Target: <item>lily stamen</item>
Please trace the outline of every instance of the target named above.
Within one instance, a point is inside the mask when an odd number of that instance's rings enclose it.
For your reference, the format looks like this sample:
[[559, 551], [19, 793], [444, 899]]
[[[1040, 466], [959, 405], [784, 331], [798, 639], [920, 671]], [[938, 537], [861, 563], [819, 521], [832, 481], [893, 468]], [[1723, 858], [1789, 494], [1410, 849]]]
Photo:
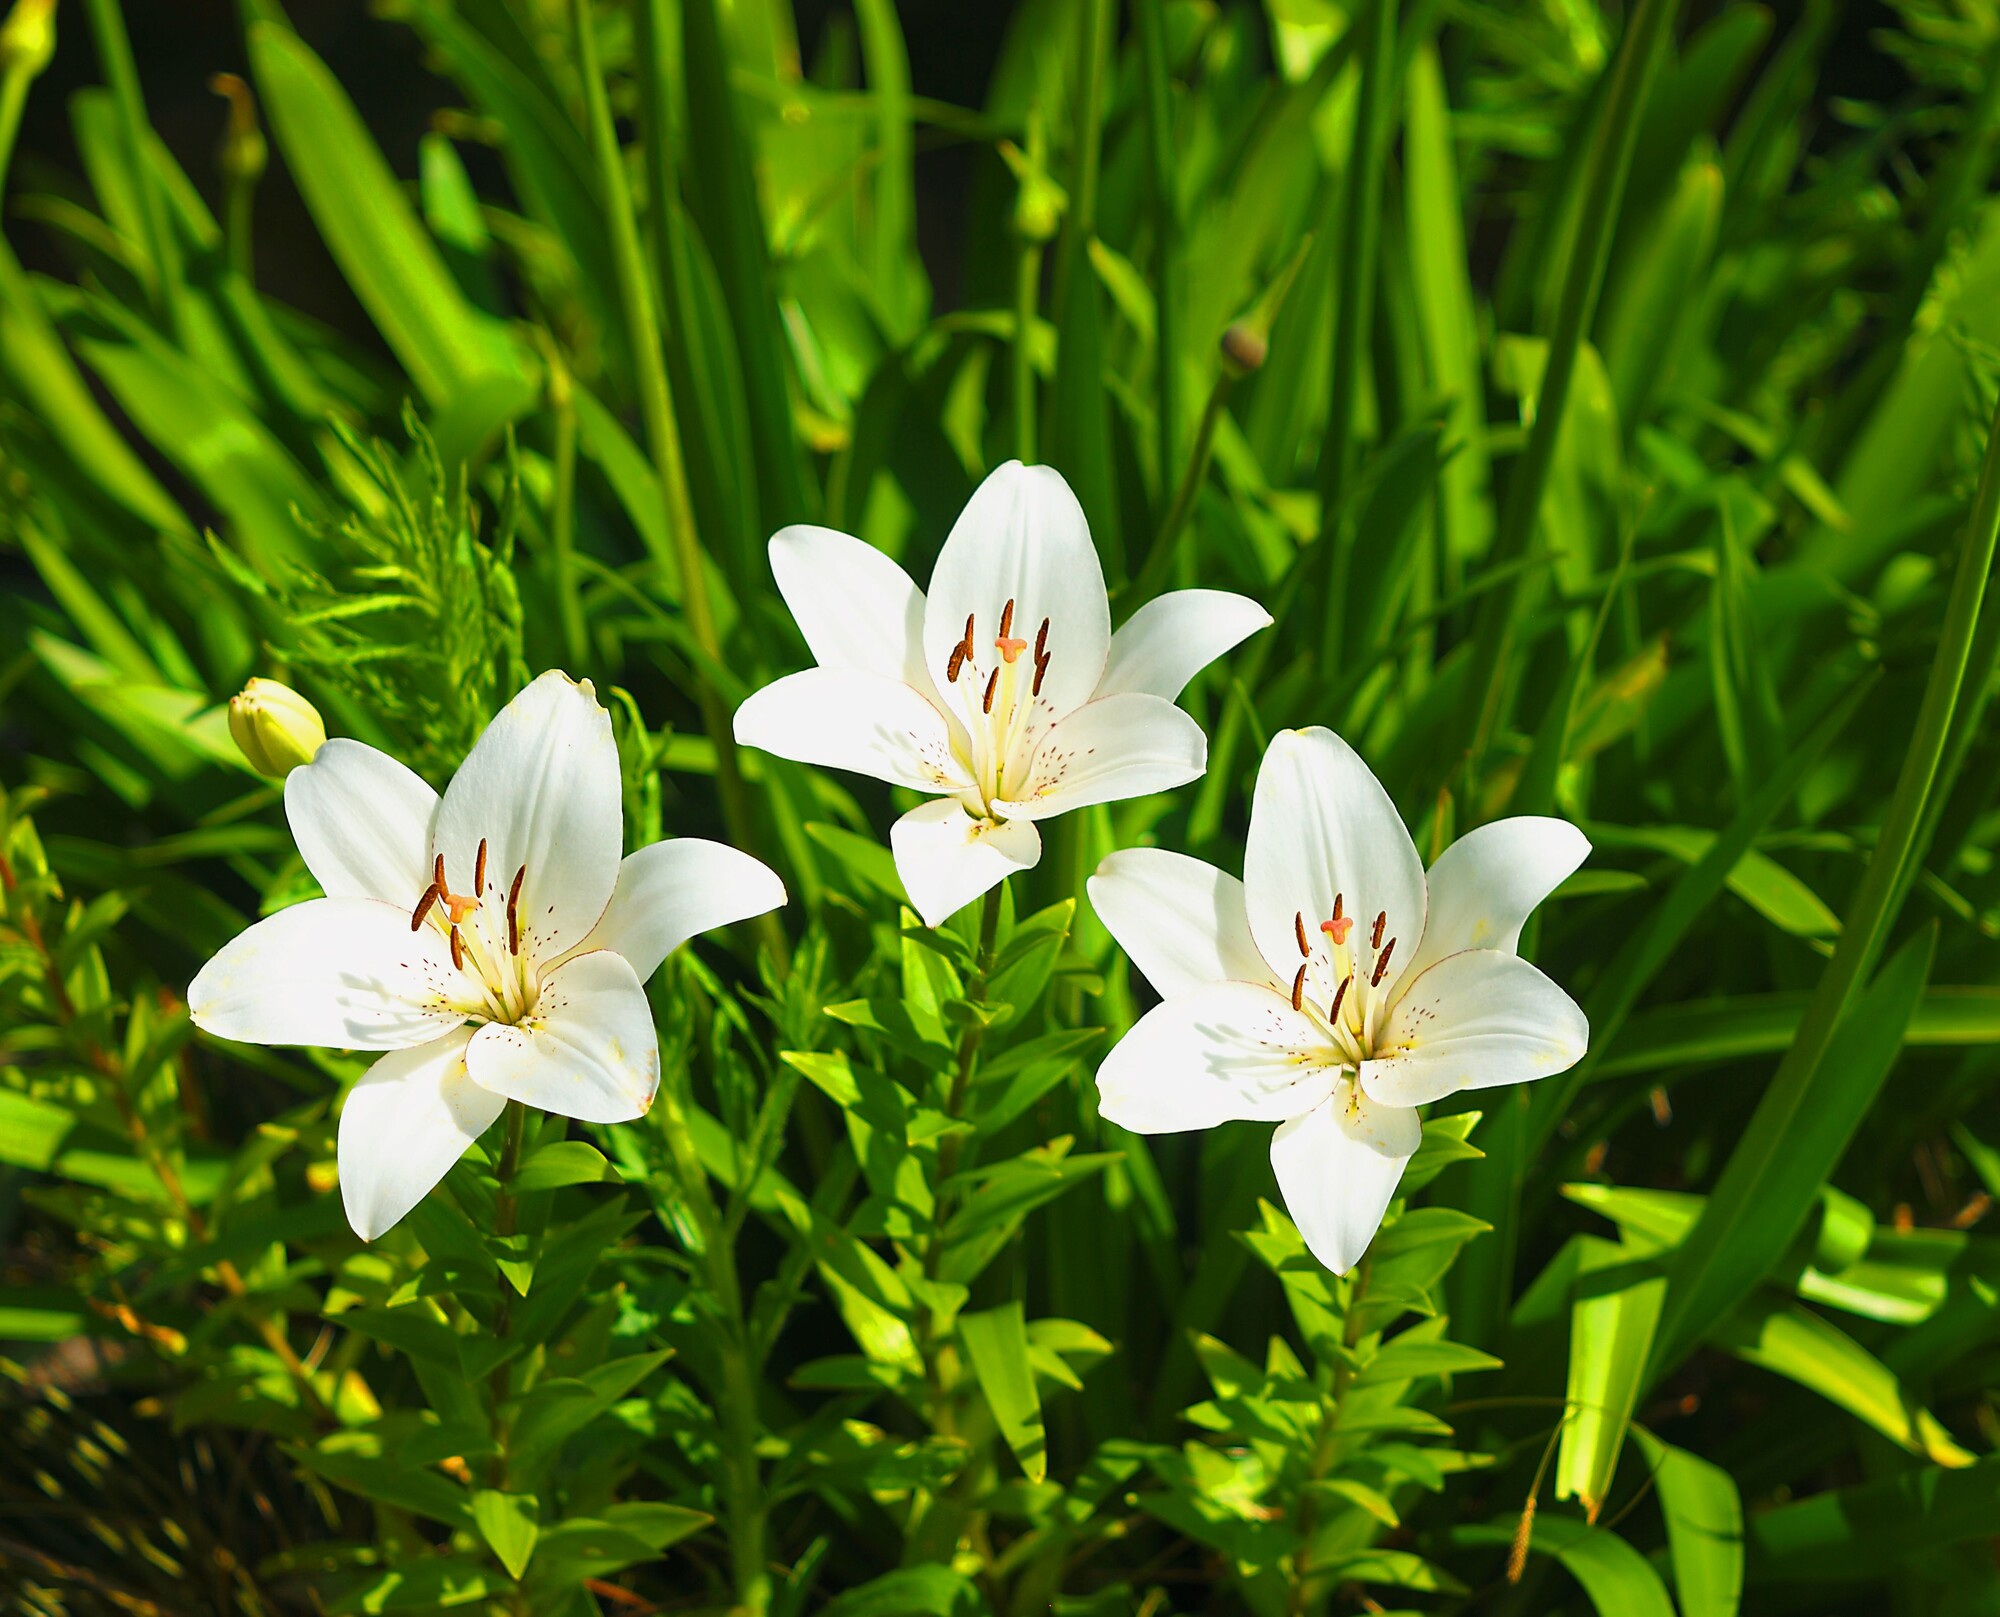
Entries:
[[1385, 975], [1397, 940], [1392, 937], [1381, 952], [1376, 962], [1370, 981], [1370, 987], [1379, 987]]
[[1351, 972], [1347, 977], [1343, 978], [1336, 991], [1328, 1013], [1328, 1021], [1335, 1026], [1339, 1026], [1342, 1007], [1353, 978]]
[[955, 685], [967, 660], [967, 652], [964, 644], [960, 643], [953, 648], [947, 667], [947, 682]]
[[1296, 1011], [1303, 1010], [1303, 994], [1306, 977], [1309, 969], [1309, 962], [1301, 964], [1295, 977], [1291, 995], [1292, 1008]]
[[465, 954], [464, 945], [458, 927], [454, 924], [449, 930], [449, 940], [452, 960], [455, 969], [464, 970]]
[[1303, 919], [1303, 911], [1295, 913], [1295, 925], [1296, 939], [1300, 954], [1304, 957], [1310, 957], [1311, 951]]
[[1370, 944], [1371, 949], [1380, 949], [1386, 924], [1386, 911], [1378, 912], [1373, 926]]
[[511, 954], [518, 955], [520, 951], [520, 936], [518, 914], [518, 901], [525, 874], [525, 864], [518, 869], [509, 889], [506, 908], [509, 936], [509, 949]]
[[433, 883], [425, 889], [412, 914], [410, 926], [412, 932], [418, 931], [439, 897], [437, 885]]
[[482, 836], [478, 846], [475, 862], [475, 879], [473, 891], [475, 897], [482, 896], [485, 890], [488, 847], [488, 840]]
[[989, 678], [982, 701], [982, 712], [988, 715], [992, 713], [999, 677], [1000, 670], [996, 668]]

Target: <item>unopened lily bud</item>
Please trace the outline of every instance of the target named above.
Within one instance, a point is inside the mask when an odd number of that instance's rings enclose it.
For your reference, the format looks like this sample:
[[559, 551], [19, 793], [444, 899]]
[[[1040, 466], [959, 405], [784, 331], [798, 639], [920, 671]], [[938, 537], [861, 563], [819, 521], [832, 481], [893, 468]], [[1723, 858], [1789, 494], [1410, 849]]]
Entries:
[[1268, 338], [1251, 324], [1239, 321], [1230, 325], [1225, 331], [1220, 344], [1225, 367], [1231, 375], [1239, 379], [1261, 368], [1268, 355]]
[[210, 90], [229, 101], [229, 113], [224, 137], [219, 150], [219, 164], [226, 179], [240, 183], [253, 183], [262, 176], [268, 161], [267, 143], [258, 122], [254, 97], [248, 84], [238, 76], [230, 73], [216, 73], [209, 81]]
[[24, 70], [29, 78], [39, 75], [51, 59], [55, 47], [54, 0], [17, 0], [4, 24], [0, 24], [0, 70], [11, 72]]
[[1017, 238], [1030, 243], [1047, 243], [1058, 234], [1067, 198], [1061, 187], [1045, 177], [1035, 177], [1023, 184], [1017, 194], [1012, 223]]
[[280, 780], [293, 769], [309, 762], [327, 738], [324, 723], [316, 707], [288, 686], [270, 679], [252, 678], [229, 705], [228, 718], [230, 733], [249, 764], [260, 774]]

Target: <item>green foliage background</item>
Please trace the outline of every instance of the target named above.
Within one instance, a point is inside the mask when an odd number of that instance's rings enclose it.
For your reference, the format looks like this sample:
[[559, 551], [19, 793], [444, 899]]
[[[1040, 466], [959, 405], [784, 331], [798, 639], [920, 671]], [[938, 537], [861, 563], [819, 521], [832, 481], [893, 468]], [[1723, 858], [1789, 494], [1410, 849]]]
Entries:
[[[395, 0], [371, 37], [440, 75], [432, 133], [387, 151], [275, 0], [240, 0], [250, 77], [216, 166], [187, 173], [152, 130], [118, 0], [72, 0], [56, 20], [102, 80], [67, 105], [80, 172], [13, 148], [51, 8], [21, 0], [0, 39], [6, 238], [67, 269], [33, 274], [0, 242], [0, 879], [0, 1598], [22, 1612], [1220, 1612], [1981, 1613], [2000, 1609], [1995, 1065], [2000, 751], [1983, 722], [2000, 636], [1986, 593], [2000, 504], [1988, 439], [2000, 338], [2000, 16], [1980, 0], [1902, 0], [1893, 12], [1541, 0], [1024, 0], [976, 108], [917, 96], [892, 0], [853, 0], [804, 59], [786, 0]], [[218, 705], [253, 672], [296, 683], [330, 720], [441, 780], [529, 672], [590, 675], [617, 714], [631, 839], [722, 834], [779, 867], [794, 898], [775, 924], [697, 943], [653, 982], [668, 1078], [646, 1122], [487, 1141], [394, 1233], [361, 1247], [333, 1195], [333, 1118], [358, 1058], [227, 1046], [193, 1036], [179, 993], [200, 962], [259, 913], [311, 894], [271, 787], [242, 767]], [[1335, 727], [1372, 761], [1427, 850], [1498, 814], [1563, 812], [1597, 847], [1524, 942], [1592, 1016], [1592, 1053], [1575, 1072], [1438, 1117], [1370, 1260], [1340, 1281], [1313, 1265], [1275, 1199], [1261, 1126], [1142, 1141], [1096, 1118], [1093, 1062], [1147, 1001], [1079, 895], [1104, 852], [1151, 839], [1239, 869], [1248, 780], [1273, 727]], [[1119, 616], [1174, 583], [1253, 594], [1279, 621], [1195, 684], [1211, 769], [1180, 794], [1072, 815], [993, 919], [918, 928], [883, 847], [890, 792], [732, 750], [729, 710], [805, 657], [762, 557], [777, 526], [810, 520], [860, 533], [922, 576], [973, 483], [1014, 454], [1057, 465], [1088, 511]], [[373, 333], [330, 331], [258, 275], [257, 195], [267, 162], [286, 169]], [[917, 249], [917, 152], [966, 153], [962, 297], [940, 307]], [[1873, 52], [1877, 102], [1829, 89], [1834, 50]]]

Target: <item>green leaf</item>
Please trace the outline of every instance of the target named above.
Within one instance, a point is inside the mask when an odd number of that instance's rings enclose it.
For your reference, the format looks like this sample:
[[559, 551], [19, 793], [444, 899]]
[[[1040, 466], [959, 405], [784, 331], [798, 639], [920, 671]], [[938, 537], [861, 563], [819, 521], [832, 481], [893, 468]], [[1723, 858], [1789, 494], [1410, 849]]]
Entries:
[[1580, 1242], [1571, 1325], [1566, 1402], [1556, 1473], [1556, 1497], [1582, 1499], [1588, 1520], [1595, 1522], [1608, 1494], [1632, 1414], [1640, 1394], [1665, 1289], [1665, 1278], [1657, 1265], [1637, 1261], [1635, 1250], [1587, 1237]]
[[1707, 1340], [1742, 1359], [1786, 1377], [1837, 1404], [1911, 1452], [1947, 1466], [1970, 1466], [1975, 1460], [1874, 1355], [1830, 1323], [1798, 1303], [1759, 1300], [1753, 1300], [1705, 1333]]
[[1046, 1442], [1038, 1389], [1030, 1365], [1028, 1340], [1021, 1303], [1012, 1301], [993, 1309], [960, 1315], [958, 1325], [976, 1376], [1002, 1434], [1030, 1482], [1041, 1483], [1047, 1472]]
[[472, 1495], [471, 1508], [474, 1521], [485, 1540], [511, 1577], [521, 1578], [533, 1554], [539, 1531], [539, 1503], [533, 1495], [511, 1494], [481, 1489]]
[[1928, 975], [1937, 935], [1934, 925], [1917, 934], [1885, 965], [1874, 984], [1854, 1003], [1821, 1060], [1785, 1085], [1768, 1088], [1680, 1253], [1672, 1274], [1654, 1357], [1654, 1373], [1676, 1362], [1707, 1324], [1736, 1306], [1775, 1267], [1815, 1204], [1821, 1183], [1830, 1175], [1873, 1103], [1897, 1055]]
[[516, 1194], [523, 1195], [586, 1183], [619, 1183], [622, 1178], [600, 1150], [586, 1142], [578, 1140], [558, 1140], [539, 1147], [522, 1162], [510, 1187]]
[[894, 1570], [839, 1595], [822, 1608], [819, 1617], [965, 1617], [984, 1608], [974, 1587], [964, 1576], [942, 1565], [927, 1565]]
[[428, 401], [441, 406], [484, 377], [512, 377], [526, 393], [533, 386], [503, 323], [471, 307], [458, 289], [350, 99], [316, 54], [286, 27], [260, 20], [248, 28], [249, 55], [278, 146], [336, 261], [381, 333]]
[[1747, 1525], [1748, 1581], [1762, 1588], [1880, 1581], [1909, 1560], [1958, 1543], [1990, 1539], [2000, 1506], [2000, 1458], [1990, 1458], [1965, 1469], [1926, 1467], [1843, 1489], [1834, 1489], [1751, 1516]]
[[[1555, 1559], [1575, 1578], [1601, 1617], [1675, 1617], [1674, 1607], [1656, 1570], [1634, 1547], [1608, 1530], [1544, 1510], [1533, 1519], [1529, 1550]], [[1507, 1545], [1513, 1541], [1518, 1524], [1510, 1522], [1456, 1529], [1453, 1538], [1468, 1544]]]
[[1735, 1482], [1725, 1470], [1680, 1448], [1665, 1443], [1636, 1424], [1631, 1431], [1649, 1465], [1667, 1528], [1671, 1566], [1682, 1617], [1736, 1617], [1741, 1601], [1745, 1563], [1743, 1507]]

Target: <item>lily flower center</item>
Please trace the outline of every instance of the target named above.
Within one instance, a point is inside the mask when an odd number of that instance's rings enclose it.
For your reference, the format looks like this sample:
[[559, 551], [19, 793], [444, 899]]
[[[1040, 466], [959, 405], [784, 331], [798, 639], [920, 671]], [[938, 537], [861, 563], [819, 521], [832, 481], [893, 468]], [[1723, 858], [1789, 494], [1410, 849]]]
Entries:
[[1056, 716], [1041, 692], [1053, 656], [1049, 646], [1051, 619], [1044, 617], [1032, 643], [1014, 634], [1017, 601], [1010, 597], [1001, 610], [990, 650], [982, 648], [977, 631], [977, 613], [968, 613], [962, 638], [953, 648], [944, 674], [956, 700], [968, 747], [959, 760], [974, 780], [977, 803], [967, 802], [968, 811], [991, 818], [994, 801], [1014, 798], [1024, 787], [1038, 740]]
[[[447, 935], [453, 965], [467, 980], [466, 1014], [483, 1021], [517, 1023], [533, 1009], [539, 990], [539, 976], [533, 960], [524, 954], [519, 900], [526, 873], [525, 864], [517, 868], [502, 903], [497, 885], [488, 884], [488, 840], [480, 839], [470, 893], [454, 892], [449, 884], [444, 854], [436, 854], [430, 883], [418, 899], [411, 915], [411, 932], [429, 925]], [[489, 895], [496, 901], [492, 909], [486, 906]]]
[[1390, 997], [1386, 981], [1398, 939], [1390, 930], [1386, 911], [1379, 912], [1366, 932], [1357, 932], [1355, 918], [1345, 913], [1343, 894], [1336, 894], [1331, 917], [1318, 923], [1319, 942], [1314, 940], [1303, 910], [1295, 912], [1295, 938], [1301, 958], [1291, 989], [1292, 1008], [1308, 1015], [1326, 1039], [1338, 1064], [1352, 1068], [1371, 1058], [1384, 1023]]

